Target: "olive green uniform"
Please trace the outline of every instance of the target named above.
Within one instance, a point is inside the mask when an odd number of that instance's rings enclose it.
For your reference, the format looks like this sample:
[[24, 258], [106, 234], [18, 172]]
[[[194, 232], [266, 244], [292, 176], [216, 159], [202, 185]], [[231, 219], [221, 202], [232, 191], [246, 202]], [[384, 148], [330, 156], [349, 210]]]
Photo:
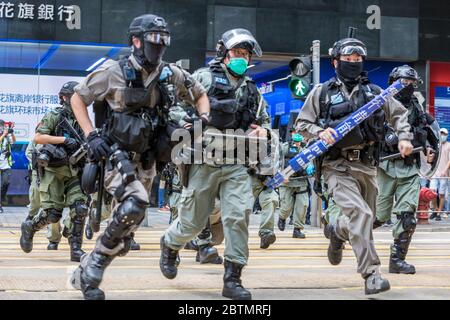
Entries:
[[[32, 175], [29, 192], [29, 199], [30, 203], [28, 207], [29, 208], [28, 217], [30, 219], [37, 215], [41, 208], [41, 204], [39, 191], [37, 170], [32, 167], [32, 153], [34, 149], [38, 147], [32, 142], [30, 142], [26, 150], [26, 155], [29, 162], [29, 165], [32, 170]], [[46, 237], [50, 242], [59, 243], [61, 238], [61, 227], [59, 222], [51, 224], [47, 228], [47, 233]], [[70, 227], [70, 218], [67, 218], [64, 220], [64, 224], [68, 224]]]
[[[344, 241], [349, 240], [358, 262], [358, 271], [364, 277], [371, 275], [371, 269], [380, 264], [373, 241], [373, 224], [376, 207], [376, 197], [378, 193], [376, 175], [378, 169], [374, 166], [367, 165], [359, 161], [350, 161], [343, 157], [339, 157], [335, 160], [324, 159], [322, 171], [324, 178], [328, 186], [328, 191], [343, 214], [337, 219], [336, 230], [337, 236]], [[320, 108], [320, 93], [323, 87], [319, 83], [309, 94], [297, 119], [297, 128], [304, 136], [316, 138], [324, 129], [319, 126]], [[382, 107], [388, 121], [397, 133], [400, 140], [411, 140], [410, 127], [407, 121], [406, 110], [396, 99], [390, 98]], [[347, 100], [356, 100], [361, 85], [356, 85], [350, 93], [343, 83], [339, 81], [337, 85], [341, 94], [345, 96]]]
[[274, 190], [265, 186], [264, 181], [260, 179], [256, 176], [254, 176], [252, 186], [254, 199], [259, 198], [259, 202], [261, 207], [260, 218], [259, 236], [262, 237], [265, 235], [274, 233], [274, 229], [275, 209], [279, 206], [278, 196]]
[[[376, 212], [376, 216], [377, 220], [383, 223], [389, 220], [392, 214], [399, 215], [403, 212], [416, 212], [419, 200], [420, 185], [419, 170], [417, 164], [410, 166], [406, 166], [403, 159], [397, 159], [393, 161], [383, 161], [380, 165], [377, 172], [377, 177], [379, 192], [377, 199]], [[400, 234], [405, 231], [400, 219], [394, 224], [392, 232], [395, 240]]]
[[[69, 164], [57, 167], [45, 167], [44, 174], [40, 179], [39, 192], [42, 210], [32, 219], [37, 221], [47, 214], [46, 209], [55, 209], [62, 212], [66, 205], [71, 207], [69, 214], [70, 219], [74, 219], [76, 215], [75, 208], [73, 207], [76, 202], [81, 202], [85, 203], [87, 198], [81, 190], [79, 172], [78, 168]], [[51, 111], [43, 117], [40, 124], [36, 130], [36, 133], [51, 135], [54, 133], [58, 124], [59, 116], [58, 111]], [[69, 124], [74, 125], [75, 121], [74, 117], [69, 117]], [[70, 234], [73, 226], [68, 223], [64, 225], [69, 228]]]
[[[286, 220], [293, 212], [293, 219], [294, 227], [303, 230], [306, 222], [306, 216], [309, 203], [309, 182], [307, 176], [295, 177], [291, 176], [288, 182], [281, 185], [279, 189], [280, 191], [280, 199], [281, 203], [280, 208], [280, 219]], [[282, 146], [281, 150], [284, 157], [288, 153], [289, 143], [285, 142]]]
[[[254, 200], [252, 196], [252, 180], [247, 171], [247, 167], [240, 164], [233, 165], [229, 164], [191, 164], [188, 175], [188, 186], [182, 191], [178, 217], [165, 232], [165, 244], [174, 250], [180, 250], [187, 242], [195, 237], [204, 227], [213, 209], [217, 195], [220, 199], [223, 228], [225, 239], [225, 247], [224, 260], [246, 266], [248, 257], [248, 223]], [[208, 91], [211, 87], [213, 82], [212, 74], [209, 68], [203, 68], [196, 71], [193, 75]], [[270, 118], [265, 110], [267, 105], [263, 100], [262, 113], [263, 128], [270, 129]], [[234, 88], [239, 84], [229, 73], [225, 65], [221, 64], [223, 71]], [[242, 81], [241, 85], [236, 90], [236, 101], [244, 94], [247, 81]], [[259, 93], [258, 103], [262, 97]]]

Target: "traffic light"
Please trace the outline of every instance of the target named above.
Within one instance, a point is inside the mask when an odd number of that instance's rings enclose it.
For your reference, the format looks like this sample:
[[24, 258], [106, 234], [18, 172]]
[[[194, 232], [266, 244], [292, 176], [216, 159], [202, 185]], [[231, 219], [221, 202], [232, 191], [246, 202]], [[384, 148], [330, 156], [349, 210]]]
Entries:
[[291, 73], [291, 79], [289, 83], [289, 87], [294, 97], [299, 99], [304, 100], [309, 92], [312, 80], [312, 72], [311, 74], [312, 67], [312, 63], [311, 56], [300, 56], [302, 57], [295, 58], [289, 62], [289, 66]]

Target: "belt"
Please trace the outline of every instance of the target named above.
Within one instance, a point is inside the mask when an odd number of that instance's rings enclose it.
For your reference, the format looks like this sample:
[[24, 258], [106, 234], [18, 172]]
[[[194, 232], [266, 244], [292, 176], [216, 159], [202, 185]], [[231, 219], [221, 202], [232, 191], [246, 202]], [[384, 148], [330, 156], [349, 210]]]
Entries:
[[361, 156], [363, 152], [367, 152], [366, 151], [359, 149], [346, 149], [348, 150], [343, 150], [341, 151], [341, 155], [347, 160], [351, 162], [360, 161], [361, 161]]

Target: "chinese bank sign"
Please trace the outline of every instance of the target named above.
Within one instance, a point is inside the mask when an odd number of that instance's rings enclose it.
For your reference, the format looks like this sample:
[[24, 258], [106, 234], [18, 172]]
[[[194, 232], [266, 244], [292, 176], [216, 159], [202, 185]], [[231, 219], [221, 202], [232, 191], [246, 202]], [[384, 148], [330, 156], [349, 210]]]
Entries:
[[0, 74], [0, 110], [0, 119], [10, 122], [14, 122], [15, 126], [14, 128], [18, 141], [29, 141], [34, 135], [35, 128], [38, 123], [46, 113], [59, 105], [59, 100], [58, 93], [63, 84], [69, 81], [76, 81], [81, 82], [83, 78], [77, 77], [47, 76], [24, 75], [8, 74]]
[[69, 30], [77, 29], [77, 30], [81, 29], [81, 8], [77, 5], [62, 5], [56, 6], [52, 4], [42, 3], [37, 5], [28, 3], [26, 2], [14, 3], [2, 1], [0, 4], [0, 19], [36, 20], [39, 21], [52, 21], [65, 23]]

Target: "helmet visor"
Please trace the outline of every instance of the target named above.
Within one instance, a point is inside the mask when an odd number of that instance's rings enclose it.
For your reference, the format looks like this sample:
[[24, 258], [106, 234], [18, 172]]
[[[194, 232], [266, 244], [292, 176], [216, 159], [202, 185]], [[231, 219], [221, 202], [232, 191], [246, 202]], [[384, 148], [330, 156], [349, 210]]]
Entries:
[[354, 53], [358, 54], [361, 56], [366, 57], [367, 55], [367, 51], [364, 47], [356, 45], [350, 45], [342, 47], [339, 53], [341, 55], [350, 55]]
[[169, 34], [168, 33], [154, 32], [148, 32], [144, 34], [144, 41], [151, 42], [149, 43], [167, 46], [170, 46], [171, 38]]
[[222, 40], [225, 46], [228, 50], [240, 44], [246, 43], [250, 44], [252, 48], [251, 52], [259, 57], [263, 56], [262, 55], [262, 51], [258, 43], [251, 33], [247, 30], [243, 29], [234, 29], [227, 32], [222, 36]]

